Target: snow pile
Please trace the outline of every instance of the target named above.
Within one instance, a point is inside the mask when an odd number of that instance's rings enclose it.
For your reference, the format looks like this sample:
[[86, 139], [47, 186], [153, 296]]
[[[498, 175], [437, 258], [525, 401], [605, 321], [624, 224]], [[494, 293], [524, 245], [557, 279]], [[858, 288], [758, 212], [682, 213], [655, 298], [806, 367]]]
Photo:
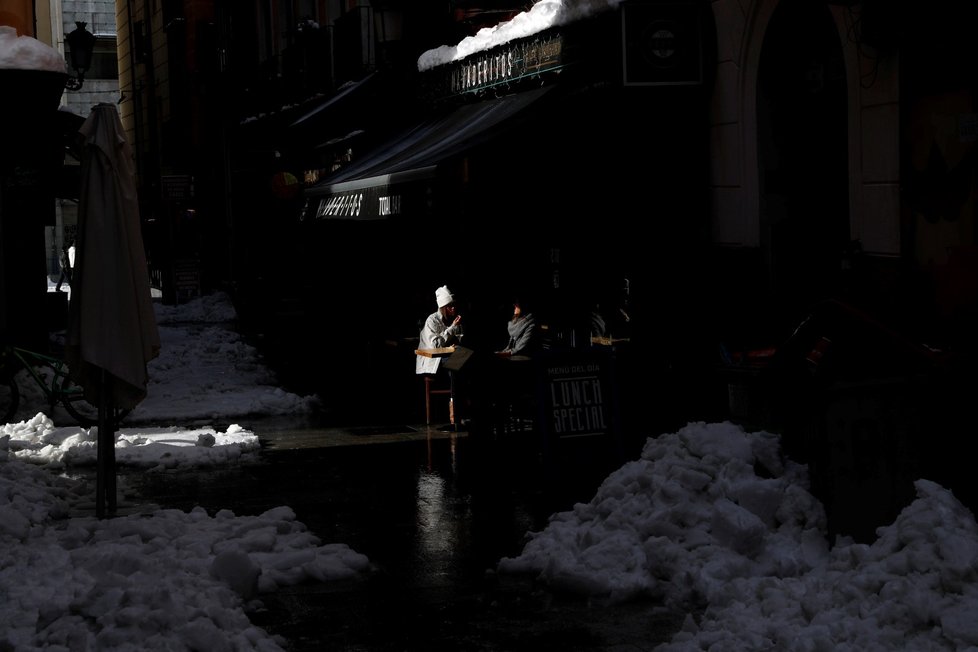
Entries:
[[65, 58], [61, 53], [47, 45], [29, 36], [18, 36], [15, 27], [0, 25], [0, 69], [42, 70], [63, 73], [67, 72]]
[[917, 497], [890, 526], [878, 528], [878, 540], [869, 546], [841, 536], [834, 547], [827, 542], [824, 509], [808, 491], [807, 469], [781, 457], [778, 437], [766, 432], [747, 433], [737, 425], [692, 423], [677, 432], [649, 439], [640, 458], [609, 475], [590, 502], [553, 516], [544, 531], [532, 533], [520, 556], [499, 560], [501, 572], [532, 573], [552, 586], [617, 602], [645, 595], [674, 609], [703, 613], [697, 618], [688, 615], [684, 628], [662, 652], [696, 649], [974, 649], [978, 640], [978, 527], [972, 514], [949, 491], [926, 479], [915, 482]]

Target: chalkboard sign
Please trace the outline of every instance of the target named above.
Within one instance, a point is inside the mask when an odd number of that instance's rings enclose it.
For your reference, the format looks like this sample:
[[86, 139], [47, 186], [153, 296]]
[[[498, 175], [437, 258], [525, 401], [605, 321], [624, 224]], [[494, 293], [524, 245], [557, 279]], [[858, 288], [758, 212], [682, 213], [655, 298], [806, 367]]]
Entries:
[[200, 268], [199, 261], [195, 259], [179, 259], [173, 261], [172, 272], [173, 283], [177, 301], [178, 303], [185, 302], [193, 298], [201, 296], [201, 291]]
[[544, 435], [557, 439], [598, 436], [617, 436], [618, 422], [617, 390], [613, 367], [613, 357], [604, 351], [593, 349], [583, 349], [564, 353], [545, 356], [541, 366], [540, 400], [541, 412], [540, 419]]

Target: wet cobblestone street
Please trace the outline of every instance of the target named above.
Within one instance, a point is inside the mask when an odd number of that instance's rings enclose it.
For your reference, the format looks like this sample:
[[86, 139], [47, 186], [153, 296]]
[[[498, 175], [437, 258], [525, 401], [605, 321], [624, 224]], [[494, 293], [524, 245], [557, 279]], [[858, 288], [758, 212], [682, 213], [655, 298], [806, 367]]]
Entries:
[[255, 514], [286, 504], [323, 543], [343, 543], [372, 560], [374, 571], [362, 581], [298, 585], [260, 596], [262, 608], [250, 614], [255, 623], [285, 639], [290, 650], [648, 650], [670, 638], [682, 622], [682, 615], [662, 613], [650, 602], [608, 606], [581, 596], [555, 594], [526, 577], [495, 573], [495, 564], [501, 557], [519, 555], [527, 532], [543, 529], [550, 515], [589, 499], [609, 469], [595, 450], [568, 451], [557, 468], [544, 469], [523, 440], [480, 442], [467, 434], [408, 428], [408, 433], [358, 434], [336, 429], [254, 427], [264, 446], [257, 459], [234, 468], [129, 475], [124, 478], [125, 502], [147, 503], [187, 510], [199, 505], [211, 512], [228, 508], [238, 515]]

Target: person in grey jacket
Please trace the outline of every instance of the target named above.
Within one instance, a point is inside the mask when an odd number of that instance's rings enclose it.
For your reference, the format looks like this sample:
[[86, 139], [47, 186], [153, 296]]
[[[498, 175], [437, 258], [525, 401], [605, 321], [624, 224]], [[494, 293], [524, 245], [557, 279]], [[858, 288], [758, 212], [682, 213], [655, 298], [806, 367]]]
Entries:
[[[428, 316], [420, 332], [419, 349], [430, 349], [447, 347], [460, 343], [463, 335], [461, 316], [457, 314], [454, 298], [447, 286], [442, 286], [436, 289], [435, 296], [438, 310]], [[433, 374], [437, 372], [440, 366], [441, 358], [418, 355], [416, 359], [416, 374]]]
[[513, 315], [507, 326], [509, 338], [507, 346], [496, 354], [502, 357], [509, 357], [517, 355], [528, 356], [536, 353], [539, 347], [539, 334], [536, 320], [532, 312], [527, 309], [526, 301], [516, 300], [514, 304]]

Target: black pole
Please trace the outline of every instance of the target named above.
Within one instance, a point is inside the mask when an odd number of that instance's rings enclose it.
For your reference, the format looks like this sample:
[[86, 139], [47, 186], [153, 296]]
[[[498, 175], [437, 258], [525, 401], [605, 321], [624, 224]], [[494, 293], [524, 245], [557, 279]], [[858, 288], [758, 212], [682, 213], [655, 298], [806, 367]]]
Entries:
[[97, 433], [97, 466], [96, 489], [96, 516], [100, 519], [105, 517], [105, 480], [107, 468], [107, 459], [103, 436], [104, 428], [104, 413], [103, 406], [105, 402], [104, 392], [101, 391], [104, 387], [104, 370], [100, 370], [100, 394], [98, 410]]
[[114, 434], [115, 424], [113, 403], [111, 397], [111, 378], [105, 370], [101, 368], [98, 415], [97, 464], [96, 499], [96, 518], [104, 518], [107, 510], [109, 516], [115, 515], [117, 507], [116, 494], [116, 472], [114, 442]]

